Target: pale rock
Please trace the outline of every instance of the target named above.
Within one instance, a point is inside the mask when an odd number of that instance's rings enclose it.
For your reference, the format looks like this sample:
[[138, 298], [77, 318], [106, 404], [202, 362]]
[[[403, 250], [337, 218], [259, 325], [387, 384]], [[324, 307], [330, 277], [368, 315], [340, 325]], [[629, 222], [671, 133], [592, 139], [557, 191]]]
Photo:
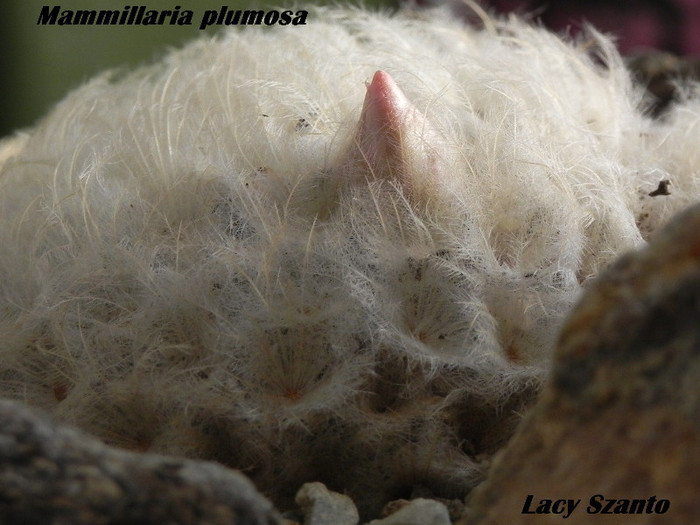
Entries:
[[323, 483], [317, 482], [303, 484], [296, 496], [296, 501], [305, 514], [304, 525], [356, 525], [359, 521], [359, 515], [354, 503], [348, 496], [329, 491]]
[[429, 499], [419, 498], [412, 501], [384, 519], [371, 521], [368, 525], [450, 525], [451, 523], [447, 507], [442, 503]]

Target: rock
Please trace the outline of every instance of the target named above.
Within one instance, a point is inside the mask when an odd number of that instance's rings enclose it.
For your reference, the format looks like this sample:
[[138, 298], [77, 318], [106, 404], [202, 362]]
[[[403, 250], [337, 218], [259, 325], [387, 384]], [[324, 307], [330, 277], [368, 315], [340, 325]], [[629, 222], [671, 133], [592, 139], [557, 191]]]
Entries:
[[252, 483], [240, 474], [213, 463], [171, 458], [150, 454], [138, 454], [111, 449], [93, 438], [66, 426], [53, 424], [45, 415], [36, 413], [18, 402], [0, 400], [0, 523], [7, 525], [64, 525], [128, 524], [179, 525], [279, 525], [280, 520], [270, 503], [256, 491]]
[[410, 501], [402, 499], [389, 502], [382, 510], [382, 516], [387, 516], [392, 514], [411, 501], [420, 498], [430, 499], [443, 504], [448, 510], [451, 522], [457, 522], [465, 513], [465, 505], [463, 499], [457, 499], [443, 498], [436, 496], [435, 492], [428, 487], [419, 484], [414, 486], [411, 491]]
[[356, 525], [359, 521], [359, 515], [356, 506], [348, 496], [329, 491], [322, 482], [305, 483], [296, 495], [296, 501], [305, 514], [304, 525]]
[[382, 517], [386, 517], [391, 515], [398, 511], [404, 507], [410, 504], [410, 500], [402, 499], [394, 500], [387, 503], [383, 508], [381, 514]]
[[441, 503], [430, 499], [418, 498], [403, 506], [394, 513], [384, 519], [371, 521], [368, 525], [451, 525], [448, 509]]
[[[564, 326], [560, 335], [552, 375], [542, 397], [521, 425], [509, 444], [497, 454], [486, 481], [469, 495], [470, 515], [461, 524], [542, 523], [543, 516], [525, 512], [548, 509], [548, 501], [562, 498], [582, 501], [567, 520], [569, 524], [597, 523], [676, 524], [697, 523], [700, 514], [700, 392], [700, 226], [700, 206], [695, 206], [678, 217], [642, 250], [623, 257], [592, 284]], [[619, 514], [610, 517], [603, 513], [607, 500], [617, 500], [608, 507]], [[638, 506], [641, 513], [630, 514]]]

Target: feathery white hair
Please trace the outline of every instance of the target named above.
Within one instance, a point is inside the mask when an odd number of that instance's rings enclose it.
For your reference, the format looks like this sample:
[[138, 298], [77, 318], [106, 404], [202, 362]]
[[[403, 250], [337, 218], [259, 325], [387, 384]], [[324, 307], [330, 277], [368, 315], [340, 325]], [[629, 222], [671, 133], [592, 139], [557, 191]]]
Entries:
[[[307, 25], [266, 30], [249, 27], [199, 39], [156, 64], [123, 76], [106, 73], [75, 90], [32, 130], [5, 141], [0, 149], [0, 395], [26, 400], [119, 446], [214, 459], [243, 470], [281, 505], [306, 481], [321, 480], [354, 496], [366, 514], [418, 483], [449, 497], [463, 495], [482, 477], [482, 461], [507, 439], [520, 411], [537, 395], [560, 324], [585, 284], [620, 253], [645, 242], [671, 215], [697, 199], [700, 179], [700, 100], [689, 95], [662, 120], [652, 120], [643, 113], [643, 99], [610, 40], [590, 29], [585, 38], [571, 42], [514, 18], [489, 21], [485, 29], [465, 27], [439, 12], [390, 16], [353, 9], [317, 9], [310, 13]], [[648, 196], [665, 179], [671, 180], [671, 195]]]

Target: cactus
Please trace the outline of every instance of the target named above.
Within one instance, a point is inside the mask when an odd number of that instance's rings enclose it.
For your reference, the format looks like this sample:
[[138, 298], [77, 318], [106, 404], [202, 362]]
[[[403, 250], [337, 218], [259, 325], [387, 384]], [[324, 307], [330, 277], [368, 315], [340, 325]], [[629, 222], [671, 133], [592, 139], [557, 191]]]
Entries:
[[[509, 438], [520, 416], [541, 389], [559, 326], [585, 284], [621, 252], [644, 243], [672, 214], [697, 198], [699, 103], [691, 93], [661, 121], [646, 116], [643, 89], [634, 85], [610, 39], [589, 28], [586, 39], [571, 42], [514, 18], [489, 20], [483, 29], [465, 27], [441, 12], [386, 15], [359, 9], [313, 9], [305, 26], [233, 29], [173, 51], [160, 62], [123, 75], [105, 73], [72, 92], [35, 127], [0, 144], [0, 395], [46, 409], [109, 443], [126, 448], [211, 459], [242, 470], [283, 509], [305, 481], [320, 481], [355, 498], [365, 517], [419, 484], [444, 497], [462, 497], [482, 478], [487, 459]], [[665, 179], [671, 180], [671, 195], [648, 195]]]

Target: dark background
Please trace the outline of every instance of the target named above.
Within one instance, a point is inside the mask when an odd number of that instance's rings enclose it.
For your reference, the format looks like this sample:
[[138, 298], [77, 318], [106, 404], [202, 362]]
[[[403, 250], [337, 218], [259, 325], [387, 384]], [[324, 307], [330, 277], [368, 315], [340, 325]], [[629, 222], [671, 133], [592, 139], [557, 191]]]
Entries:
[[[268, 9], [281, 5], [293, 5], [287, 0], [270, 1], [266, 0], [0, 0], [0, 105], [0, 138], [16, 129], [31, 126], [71, 89], [79, 85], [99, 72], [111, 68], [134, 65], [154, 60], [163, 55], [169, 47], [179, 47], [185, 42], [203, 34], [216, 35], [216, 25], [200, 32], [199, 23], [205, 10], [218, 9], [225, 4], [231, 9]], [[125, 6], [144, 5], [149, 9], [172, 9], [176, 6], [194, 11], [193, 22], [190, 26], [153, 25], [147, 26], [61, 26], [36, 25], [43, 5], [60, 5], [62, 9], [109, 9], [122, 10]], [[297, 0], [299, 8], [320, 3], [318, 0]]]

